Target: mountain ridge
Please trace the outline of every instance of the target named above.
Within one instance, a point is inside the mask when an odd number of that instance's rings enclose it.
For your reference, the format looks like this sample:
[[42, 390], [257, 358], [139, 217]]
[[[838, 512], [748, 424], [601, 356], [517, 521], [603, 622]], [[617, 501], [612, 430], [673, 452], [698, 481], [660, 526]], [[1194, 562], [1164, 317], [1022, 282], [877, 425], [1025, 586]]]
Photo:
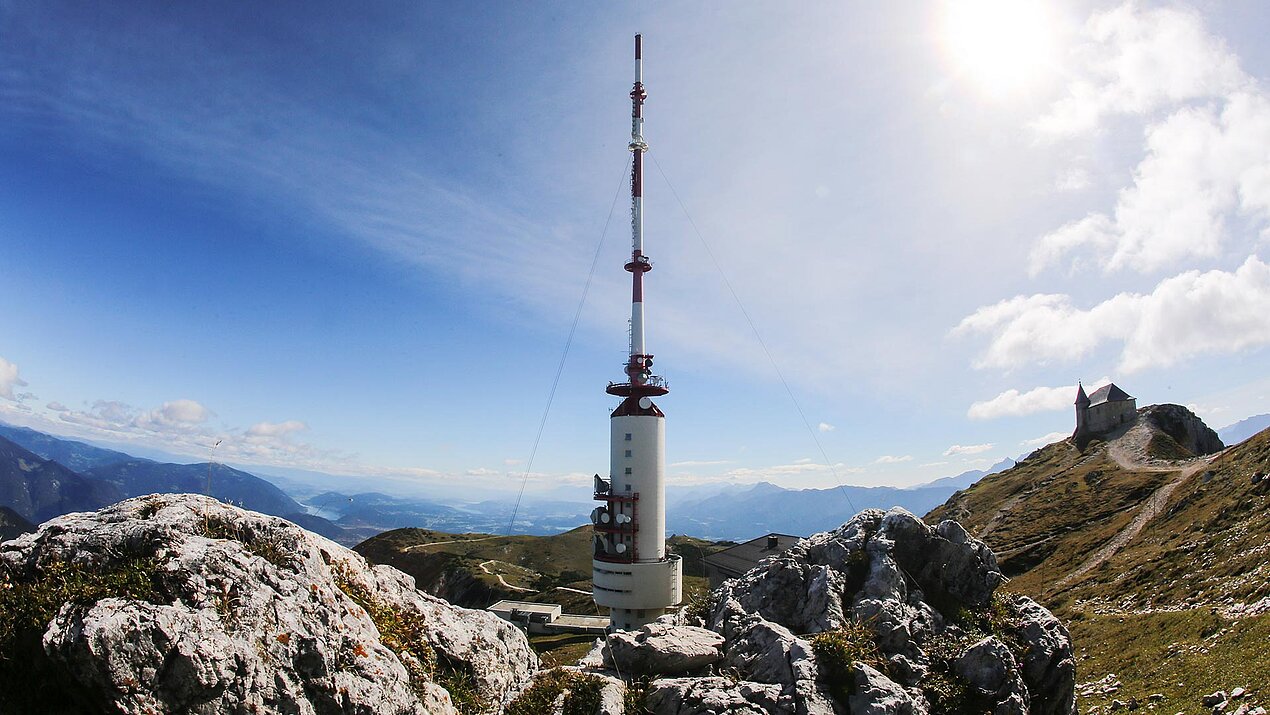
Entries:
[[1037, 599], [1070, 624], [1086, 686], [1082, 694], [1082, 711], [1108, 712], [1113, 700], [1146, 702], [1152, 696], [1159, 712], [1194, 711], [1202, 695], [1239, 686], [1253, 689], [1270, 679], [1270, 585], [1264, 555], [1270, 548], [1270, 432], [1261, 432], [1233, 447], [1223, 447], [1212, 430], [1186, 408], [1173, 404], [1140, 408], [1135, 422], [1088, 444], [1082, 451], [1068, 439], [1043, 447], [1012, 469], [986, 478], [926, 515], [927, 523], [954, 518], [994, 550], [1012, 589]]

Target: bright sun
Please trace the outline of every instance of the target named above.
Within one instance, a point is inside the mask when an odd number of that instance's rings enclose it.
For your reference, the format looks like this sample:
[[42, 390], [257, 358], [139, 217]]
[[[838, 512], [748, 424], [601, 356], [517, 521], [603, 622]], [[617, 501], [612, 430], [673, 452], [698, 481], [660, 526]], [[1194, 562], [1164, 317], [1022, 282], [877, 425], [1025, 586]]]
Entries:
[[958, 74], [989, 95], [1004, 95], [1024, 90], [1035, 84], [1039, 76], [1049, 70], [1052, 65], [1054, 25], [1053, 19], [1044, 4], [1035, 0], [949, 0], [945, 7], [942, 43]]

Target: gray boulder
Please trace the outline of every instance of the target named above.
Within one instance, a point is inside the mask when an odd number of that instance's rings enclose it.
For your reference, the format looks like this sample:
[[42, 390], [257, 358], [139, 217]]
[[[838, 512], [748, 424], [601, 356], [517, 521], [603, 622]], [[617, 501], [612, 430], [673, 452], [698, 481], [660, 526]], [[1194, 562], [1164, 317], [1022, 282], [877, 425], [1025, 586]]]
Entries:
[[994, 637], [988, 637], [966, 649], [954, 663], [955, 673], [967, 684], [976, 690], [976, 695], [994, 704], [993, 715], [1025, 715], [1029, 712], [1027, 690], [1013, 655], [1004, 643]]
[[387, 566], [372, 567], [356, 553], [280, 519], [253, 513], [196, 495], [153, 495], [128, 500], [97, 512], [69, 514], [44, 524], [39, 531], [0, 545], [0, 575], [9, 587], [32, 591], [73, 583], [80, 597], [69, 596], [38, 634], [18, 643], [31, 676], [64, 686], [30, 693], [27, 709], [43, 712], [194, 713], [454, 713], [450, 689], [498, 706], [527, 685], [539, 663], [520, 631], [489, 613], [458, 608], [415, 590], [412, 578]]
[[1019, 618], [1017, 636], [1025, 648], [1021, 661], [1022, 675], [1031, 697], [1031, 715], [1066, 715], [1074, 711], [1076, 706], [1075, 681], [1075, 657], [1069, 632], [1055, 616], [1039, 604], [1029, 598], [1019, 598], [1015, 605]]
[[724, 637], [714, 632], [700, 627], [671, 625], [663, 622], [652, 622], [634, 632], [619, 631], [608, 635], [603, 657], [605, 666], [619, 672], [661, 675], [671, 675], [697, 671], [720, 661], [723, 657]]
[[743, 681], [737, 682], [726, 677], [710, 677], [663, 679], [655, 680], [650, 683], [643, 705], [646, 709], [655, 715], [718, 715], [724, 713], [735, 715], [751, 715], [784, 714], [793, 712], [793, 703], [790, 697], [783, 694], [780, 686]]
[[793, 635], [788, 629], [754, 614], [745, 614], [733, 611], [734, 617], [728, 620], [730, 632], [725, 655], [726, 663], [737, 671], [744, 680], [781, 685], [784, 692], [793, 694], [798, 715], [813, 713], [832, 713], [834, 709], [832, 698], [818, 681], [818, 669], [811, 645], [806, 641]]
[[875, 669], [864, 663], [856, 663], [853, 669], [854, 677], [853, 694], [848, 698], [851, 715], [926, 715], [927, 711], [924, 701], [914, 701], [913, 697], [900, 686]]

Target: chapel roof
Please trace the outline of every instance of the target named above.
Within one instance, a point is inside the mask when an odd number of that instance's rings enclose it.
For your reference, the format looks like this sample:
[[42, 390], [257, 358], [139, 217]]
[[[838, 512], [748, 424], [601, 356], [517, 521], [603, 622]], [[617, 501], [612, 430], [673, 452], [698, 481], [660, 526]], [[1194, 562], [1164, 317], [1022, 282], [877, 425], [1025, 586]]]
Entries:
[[1089, 395], [1090, 404], [1091, 406], [1109, 402], [1121, 402], [1135, 399], [1113, 383], [1109, 384], [1099, 388]]

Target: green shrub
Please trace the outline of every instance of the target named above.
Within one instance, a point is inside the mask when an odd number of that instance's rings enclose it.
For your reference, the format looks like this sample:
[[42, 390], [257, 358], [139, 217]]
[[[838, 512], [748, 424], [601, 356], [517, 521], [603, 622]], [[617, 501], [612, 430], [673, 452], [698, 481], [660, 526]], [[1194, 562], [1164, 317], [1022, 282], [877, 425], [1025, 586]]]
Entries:
[[958, 678], [954, 671], [954, 663], [966, 649], [990, 635], [995, 637], [1008, 647], [1017, 661], [1021, 662], [1026, 650], [1018, 636], [1019, 622], [1016, 604], [1019, 596], [999, 589], [993, 595], [988, 607], [982, 610], [960, 609], [951, 620], [956, 625], [922, 644], [922, 648], [930, 661], [928, 673], [919, 684], [930, 703], [932, 712], [982, 712], [992, 706]]
[[816, 634], [810, 640], [823, 679], [835, 699], [844, 704], [853, 691], [855, 663], [862, 662], [882, 672], [887, 673], [887, 663], [876, 644], [872, 630], [867, 624], [857, 621], [849, 621], [840, 628]]
[[624, 695], [624, 712], [628, 715], [644, 715], [651, 712], [643, 705], [652, 677], [644, 676], [637, 678], [633, 678], [626, 682], [626, 687]]
[[[538, 715], [549, 712], [553, 703], [564, 692], [563, 715], [592, 715], [599, 708], [603, 681], [597, 676], [559, 669], [553, 669], [538, 674], [531, 685], [511, 702], [505, 710], [506, 715]], [[628, 709], [632, 714], [637, 711]]]
[[11, 573], [0, 573], [0, 712], [36, 712], [37, 703], [46, 712], [75, 712], [73, 689], [68, 684], [55, 682], [55, 676], [46, 666], [41, 640], [43, 633], [63, 605], [69, 603], [87, 606], [109, 597], [113, 597], [161, 603], [166, 601], [155, 578], [158, 566], [157, 559], [150, 557], [124, 560], [106, 567], [53, 561], [38, 567], [33, 578], [16, 579]]
[[706, 592], [706, 593], [692, 596], [688, 604], [683, 607], [683, 612], [686, 618], [692, 621], [706, 622], [712, 612], [717, 604], [717, 598], [713, 592]]

